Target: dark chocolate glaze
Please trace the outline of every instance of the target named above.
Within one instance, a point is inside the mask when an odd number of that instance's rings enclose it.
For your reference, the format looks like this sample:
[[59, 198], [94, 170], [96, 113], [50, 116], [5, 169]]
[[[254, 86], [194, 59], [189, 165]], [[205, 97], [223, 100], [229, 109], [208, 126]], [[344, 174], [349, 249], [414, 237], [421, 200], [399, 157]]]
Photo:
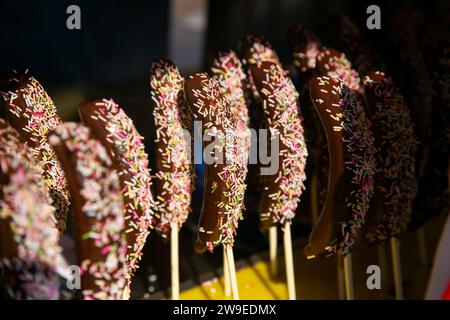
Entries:
[[[374, 176], [375, 186], [374, 191], [374, 195], [372, 199], [367, 220], [364, 227], [364, 232], [366, 236], [366, 239], [370, 245], [375, 241], [371, 235], [376, 233], [381, 224], [384, 228], [383, 218], [384, 210], [384, 206], [386, 199], [386, 195], [389, 191], [390, 181], [386, 179], [380, 170], [380, 166], [382, 166], [385, 161], [387, 155], [387, 151], [385, 147], [383, 147], [383, 125], [380, 119], [374, 118], [377, 112], [377, 108], [376, 103], [380, 103], [382, 98], [378, 98], [375, 92], [376, 88], [374, 85], [369, 88], [365, 87], [364, 93], [367, 109], [366, 107], [367, 114], [372, 124], [372, 129], [374, 137], [374, 145], [377, 150], [376, 156], [377, 164], [377, 170]], [[368, 77], [373, 81], [382, 84], [385, 78], [381, 73], [370, 72], [365, 76]], [[383, 233], [388, 230], [384, 230], [380, 233]]]
[[369, 124], [365, 116], [359, 95], [344, 85], [338, 79], [324, 76], [311, 79], [310, 85], [310, 94], [325, 130], [327, 139], [330, 160], [329, 181], [325, 203], [318, 221], [311, 233], [309, 243], [304, 250], [306, 256], [311, 257], [334, 252], [339, 249], [345, 254], [349, 252], [356, 240], [357, 234], [363, 223], [372, 192], [373, 182], [373, 174], [375, 167], [373, 155], [374, 154], [372, 134], [368, 128]]
[[369, 71], [364, 78], [364, 95], [367, 107], [367, 114], [372, 124], [372, 130], [374, 137], [374, 144], [376, 151], [377, 170], [374, 177], [375, 181], [374, 195], [372, 199], [370, 209], [365, 226], [365, 240], [370, 244], [378, 243], [387, 240], [391, 237], [398, 237], [401, 231], [405, 229], [411, 213], [411, 203], [416, 193], [415, 164], [415, 155], [417, 142], [413, 133], [413, 126], [408, 107], [393, 81], [383, 73], [378, 71]]
[[[279, 184], [275, 181], [279, 175], [269, 175], [262, 178], [263, 184], [263, 188], [260, 201], [259, 208], [259, 212], [268, 212], [271, 205], [271, 200], [269, 196], [271, 194], [277, 193], [279, 190]], [[264, 62], [259, 65], [255, 64], [249, 64], [248, 68], [252, 76], [256, 90], [261, 98], [261, 93], [260, 93], [263, 88], [267, 90], [268, 86], [263, 84], [263, 82], [265, 79], [265, 74], [263, 70], [270, 67], [270, 62]], [[261, 217], [259, 226], [262, 231], [269, 229], [272, 226], [277, 225], [277, 221], [274, 217], [272, 211], [270, 216], [263, 218]], [[278, 162], [280, 165], [284, 159], [281, 155], [281, 150], [288, 150], [287, 146], [280, 142], [280, 150]], [[268, 110], [269, 113], [265, 115], [266, 119], [266, 123], [268, 123], [267, 118], [273, 118], [275, 115], [275, 110]], [[262, 96], [262, 102], [264, 99]]]
[[[345, 208], [344, 194], [346, 193], [343, 187], [348, 184], [345, 183], [349, 178], [348, 174], [345, 174], [344, 155], [344, 147], [342, 131], [334, 131], [333, 127], [341, 125], [341, 117], [337, 116], [341, 113], [340, 107], [339, 82], [329, 77], [329, 83], [324, 86], [320, 86], [321, 78], [315, 76], [310, 83], [310, 95], [325, 131], [327, 142], [330, 162], [328, 186], [324, 205], [317, 223], [310, 234], [309, 243], [304, 249], [304, 253], [307, 257], [321, 255], [330, 243], [336, 231], [339, 220], [347, 216], [349, 210]], [[318, 104], [318, 98], [324, 101]], [[327, 90], [327, 93], [321, 92], [322, 89]], [[335, 116], [334, 120], [330, 115]]]

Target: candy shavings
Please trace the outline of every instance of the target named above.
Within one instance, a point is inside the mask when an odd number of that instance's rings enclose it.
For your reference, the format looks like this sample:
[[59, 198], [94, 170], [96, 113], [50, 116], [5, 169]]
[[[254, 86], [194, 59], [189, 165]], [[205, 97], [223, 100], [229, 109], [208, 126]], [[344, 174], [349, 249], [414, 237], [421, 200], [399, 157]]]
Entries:
[[[47, 138], [48, 133], [61, 123], [55, 105], [44, 89], [37, 80], [30, 76], [26, 76], [25, 80], [11, 79], [11, 81], [19, 83], [22, 87], [17, 90], [4, 93], [2, 95], [9, 111], [13, 116], [28, 122], [23, 128], [16, 128], [22, 136], [29, 137], [30, 141], [26, 141], [31, 148], [35, 159], [41, 169], [45, 184], [48, 188], [55, 208], [55, 214], [57, 227], [61, 232], [65, 230], [66, 220], [69, 209], [69, 195], [67, 190], [66, 179], [54, 151], [48, 143]], [[26, 132], [23, 135], [21, 131]]]
[[153, 63], [151, 69], [150, 83], [153, 106], [153, 114], [156, 131], [155, 143], [164, 145], [157, 153], [156, 160], [160, 162], [161, 168], [155, 175], [161, 191], [158, 195], [158, 212], [160, 216], [155, 224], [155, 228], [165, 239], [169, 233], [172, 225], [177, 225], [180, 229], [191, 211], [190, 204], [194, 186], [194, 171], [191, 154], [191, 139], [188, 138], [187, 133], [191, 136], [192, 117], [184, 97], [184, 81], [175, 65], [168, 60], [160, 59]]
[[55, 227], [54, 208], [50, 205], [51, 201], [49, 194], [41, 179], [40, 169], [35, 162], [31, 151], [27, 146], [21, 143], [18, 132], [0, 119], [0, 172], [6, 182], [1, 186], [0, 213], [0, 223], [11, 231], [13, 238], [3, 238], [5, 248], [10, 245], [18, 250], [14, 256], [0, 257], [0, 268], [2, 272], [2, 285], [6, 287], [6, 291], [11, 299], [60, 299], [58, 273], [66, 267], [66, 263], [62, 255], [61, 248], [58, 243], [59, 239], [58, 231]]
[[88, 231], [81, 235], [84, 240], [91, 241], [101, 254], [102, 258], [96, 262], [90, 258], [91, 252], [85, 252], [81, 262], [82, 277], [87, 273], [95, 279], [95, 288], [82, 288], [83, 298], [87, 300], [94, 299], [106, 300], [111, 299], [121, 299], [126, 283], [127, 272], [126, 257], [127, 246], [124, 231], [123, 205], [118, 175], [112, 169], [112, 163], [101, 143], [93, 138], [88, 128], [76, 123], [66, 123], [57, 127], [50, 139], [50, 143], [56, 135], [62, 140], [70, 155], [76, 162], [75, 168], [77, 175], [78, 182], [81, 186], [79, 193], [83, 201], [82, 212], [78, 213], [87, 217], [89, 222]]

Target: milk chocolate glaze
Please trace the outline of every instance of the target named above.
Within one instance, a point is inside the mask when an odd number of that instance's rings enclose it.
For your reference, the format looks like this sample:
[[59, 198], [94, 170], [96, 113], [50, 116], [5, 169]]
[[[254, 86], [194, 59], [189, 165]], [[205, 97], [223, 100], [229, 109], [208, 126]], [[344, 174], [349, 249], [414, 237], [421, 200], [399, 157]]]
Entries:
[[331, 77], [324, 76], [313, 78], [310, 83], [310, 94], [318, 114], [325, 129], [330, 159], [329, 181], [327, 195], [320, 217], [310, 236], [309, 243], [304, 250], [304, 254], [309, 257], [333, 253], [340, 249], [344, 254], [349, 252], [355, 241], [364, 219], [373, 190], [374, 158], [373, 137], [368, 128], [368, 124], [358, 95], [347, 87], [339, 80]]
[[121, 299], [126, 283], [127, 270], [125, 257], [126, 249], [126, 241], [123, 214], [123, 201], [121, 196], [119, 179], [105, 150], [99, 141], [95, 140], [89, 128], [75, 123], [66, 123], [59, 126], [50, 134], [49, 141], [53, 145], [67, 177], [70, 192], [73, 200], [71, 209], [74, 220], [76, 249], [78, 264], [84, 270], [81, 277], [81, 287], [80, 298], [87, 299]]
[[[233, 152], [233, 126], [236, 122], [233, 117], [227, 101], [224, 97], [217, 81], [203, 73], [190, 76], [185, 80], [185, 95], [195, 119], [202, 121], [202, 136], [208, 128], [209, 134], [213, 138], [211, 142], [203, 140], [204, 156], [216, 160], [211, 163], [205, 163], [204, 194], [198, 232], [198, 238], [195, 244], [195, 251], [199, 253], [208, 250], [212, 251], [215, 246], [221, 243], [232, 243], [240, 212], [241, 204], [236, 203], [235, 192], [236, 182], [229, 178], [235, 166], [233, 154], [229, 160], [227, 155]], [[207, 147], [215, 141], [218, 148]], [[227, 138], [231, 138], [231, 142], [226, 143]], [[226, 162], [231, 160], [231, 164]]]
[[80, 116], [84, 124], [91, 129], [93, 136], [100, 141], [105, 148], [112, 162], [112, 168], [118, 173], [123, 195], [128, 249], [127, 254], [129, 266], [130, 278], [138, 267], [144, 245], [153, 223], [153, 200], [150, 188], [151, 180], [148, 168], [148, 158], [144, 149], [143, 140], [134, 126], [133, 122], [113, 100], [104, 99], [91, 101], [81, 105], [79, 109]]

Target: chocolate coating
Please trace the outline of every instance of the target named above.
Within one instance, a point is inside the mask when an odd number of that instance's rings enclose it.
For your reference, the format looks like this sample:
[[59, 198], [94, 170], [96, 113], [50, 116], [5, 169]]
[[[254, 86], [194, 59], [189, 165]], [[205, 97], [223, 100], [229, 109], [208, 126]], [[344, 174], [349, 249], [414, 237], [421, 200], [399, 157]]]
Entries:
[[151, 180], [148, 168], [148, 157], [144, 149], [143, 139], [136, 130], [132, 121], [119, 106], [112, 101], [113, 100], [96, 100], [82, 104], [79, 109], [81, 119], [91, 130], [94, 137], [100, 141], [105, 148], [113, 164], [113, 168], [118, 174], [121, 185], [124, 202], [125, 217], [128, 250], [127, 255], [129, 266], [129, 284], [141, 258], [144, 245], [153, 223], [153, 198], [150, 190]]
[[392, 80], [383, 73], [371, 71], [364, 78], [364, 94], [367, 105], [367, 112], [372, 124], [372, 130], [375, 138], [374, 145], [377, 150], [376, 156], [377, 170], [375, 177], [375, 192], [366, 224], [365, 239], [370, 244], [378, 243], [387, 240], [391, 237], [397, 237], [405, 229], [411, 214], [412, 201], [416, 194], [415, 163], [415, 158], [417, 142], [413, 132], [414, 128], [410, 115], [410, 111], [398, 89]]
[[260, 228], [264, 230], [279, 223], [283, 226], [287, 223], [291, 223], [301, 194], [304, 189], [305, 174], [304, 170], [306, 162], [307, 152], [303, 134], [302, 120], [299, 116], [298, 94], [282, 66], [275, 52], [269, 43], [260, 37], [247, 36], [241, 45], [249, 78], [252, 82], [254, 100], [256, 101], [261, 112], [263, 127], [270, 132], [267, 146], [271, 146], [273, 139], [279, 139], [278, 160], [278, 167], [275, 174], [262, 175], [263, 190], [260, 202]]
[[32, 149], [35, 160], [40, 165], [45, 184], [49, 187], [50, 194], [53, 200], [53, 204], [56, 209], [55, 214], [58, 224], [58, 228], [61, 232], [65, 230], [65, 223], [70, 204], [65, 177], [54, 151], [48, 143], [47, 138], [48, 132], [53, 129], [62, 122], [57, 114], [56, 108], [50, 97], [38, 81], [31, 76], [24, 74], [9, 73], [4, 78], [9, 77], [8, 81], [1, 86], [6, 90], [1, 93], [5, 101], [5, 105], [8, 111], [7, 116], [10, 123], [19, 133], [22, 141], [26, 143]]
[[[215, 246], [221, 243], [233, 243], [238, 220], [241, 216], [240, 208], [242, 204], [236, 195], [241, 191], [241, 186], [237, 177], [242, 172], [237, 165], [236, 137], [234, 131], [234, 126], [236, 122], [230, 109], [228, 100], [224, 97], [216, 80], [203, 73], [190, 76], [185, 82], [185, 96], [196, 120], [202, 121], [202, 135], [206, 133], [213, 138], [212, 142], [203, 141], [204, 155], [209, 158], [205, 163], [204, 191], [202, 209], [199, 223], [198, 238], [195, 247], [196, 252], [202, 252], [207, 249], [212, 251]], [[210, 142], [215, 144], [216, 148], [211, 148]], [[215, 158], [211, 163], [207, 163]]]
[[163, 238], [167, 238], [170, 234], [172, 226], [176, 225], [178, 229], [182, 227], [191, 211], [190, 204], [195, 182], [195, 174], [191, 149], [192, 143], [192, 116], [184, 96], [184, 80], [174, 63], [167, 59], [158, 59], [152, 63], [150, 72], [151, 106], [155, 131], [155, 163], [156, 171], [155, 178], [156, 200], [158, 204], [158, 212], [156, 216], [155, 230], [160, 233]]
[[375, 169], [373, 139], [372, 134], [358, 95], [337, 79], [325, 76], [312, 79], [310, 83], [310, 89], [311, 97], [326, 132], [330, 160], [329, 181], [327, 196], [318, 221], [311, 233], [309, 243], [304, 250], [304, 254], [308, 257], [313, 257], [327, 253], [334, 253], [339, 249], [345, 254], [350, 251], [356, 239], [357, 234], [363, 223], [373, 191], [373, 175]]
[[75, 224], [75, 236], [78, 264], [82, 268], [81, 281], [81, 293], [83, 299], [121, 299], [126, 283], [127, 269], [125, 256], [126, 250], [126, 243], [123, 213], [123, 201], [121, 196], [119, 179], [113, 168], [112, 163], [100, 141], [94, 139], [90, 129], [79, 124], [73, 123], [66, 123], [59, 126], [50, 134], [49, 139], [59, 158], [66, 175], [70, 192], [72, 197], [72, 212]]
[[62, 254], [62, 250], [58, 243], [59, 236], [54, 217], [54, 211], [48, 191], [41, 178], [40, 169], [34, 160], [31, 149], [20, 141], [19, 133], [15, 130], [0, 118], [0, 279], [0, 295], [4, 299], [29, 299], [33, 300], [46, 299], [61, 299], [58, 273], [67, 266]]
[[261, 197], [260, 208], [261, 216], [260, 229], [265, 230], [274, 225], [290, 223], [294, 216], [299, 198], [304, 188], [303, 182], [306, 178], [304, 171], [307, 153], [303, 135], [303, 130], [298, 111], [297, 93], [291, 82], [279, 64], [275, 62], [264, 61], [259, 63], [250, 63], [248, 67], [253, 77], [255, 86], [261, 98], [263, 109], [271, 134], [277, 133], [280, 140], [278, 154], [279, 167], [276, 173], [264, 176], [264, 189]]
[[332, 77], [336, 78], [340, 80], [350, 89], [354, 90], [359, 93], [361, 92], [361, 85], [359, 76], [357, 72], [353, 70], [350, 61], [346, 58], [345, 54], [338, 51], [334, 49], [328, 48], [322, 48], [322, 51], [318, 54], [317, 59], [317, 64], [319, 72], [319, 75]]

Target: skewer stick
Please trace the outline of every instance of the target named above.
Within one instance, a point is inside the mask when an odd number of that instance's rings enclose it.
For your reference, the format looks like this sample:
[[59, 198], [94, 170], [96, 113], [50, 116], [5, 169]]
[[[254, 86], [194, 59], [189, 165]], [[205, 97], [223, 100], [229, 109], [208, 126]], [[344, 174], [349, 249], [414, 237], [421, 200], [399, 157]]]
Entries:
[[296, 293], [295, 282], [294, 269], [293, 258], [292, 247], [291, 232], [290, 223], [286, 223], [283, 234], [284, 242], [284, 250], [286, 266], [287, 285], [288, 287], [289, 300], [296, 300]]
[[239, 295], [237, 281], [236, 272], [233, 253], [232, 248], [230, 245], [224, 244], [224, 245], [229, 272], [229, 276], [231, 285], [231, 289], [233, 300], [239, 300]]
[[341, 300], [345, 300], [345, 283], [344, 276], [343, 259], [342, 255], [339, 251], [336, 256], [337, 270], [337, 279], [338, 295], [338, 299]]
[[344, 275], [345, 285], [346, 299], [349, 300], [354, 300], [354, 288], [353, 284], [352, 265], [352, 258], [351, 253], [347, 253], [343, 258]]
[[277, 226], [275, 225], [276, 226], [271, 226], [269, 229], [269, 248], [270, 268], [270, 273], [272, 277], [276, 277], [278, 274], [278, 269], [277, 248]]
[[385, 242], [381, 242], [377, 247], [378, 258], [379, 264], [381, 271], [381, 282], [383, 287], [386, 287], [389, 283], [389, 273], [388, 260], [387, 258], [388, 254]]
[[223, 246], [223, 270], [224, 292], [227, 297], [231, 296], [231, 288], [230, 275], [228, 265], [227, 256], [225, 248], [225, 246]]
[[126, 286], [123, 292], [123, 294], [122, 299], [125, 300], [129, 300], [130, 298], [130, 288], [127, 286]]
[[178, 224], [172, 224], [171, 227], [170, 239], [171, 253], [171, 276], [172, 296], [172, 300], [179, 300], [179, 251], [178, 246], [179, 242], [178, 237]]
[[402, 300], [404, 299], [403, 292], [402, 274], [401, 270], [400, 251], [400, 243], [398, 238], [392, 237], [390, 240], [393, 266], [394, 280], [396, 296], [396, 300]]

